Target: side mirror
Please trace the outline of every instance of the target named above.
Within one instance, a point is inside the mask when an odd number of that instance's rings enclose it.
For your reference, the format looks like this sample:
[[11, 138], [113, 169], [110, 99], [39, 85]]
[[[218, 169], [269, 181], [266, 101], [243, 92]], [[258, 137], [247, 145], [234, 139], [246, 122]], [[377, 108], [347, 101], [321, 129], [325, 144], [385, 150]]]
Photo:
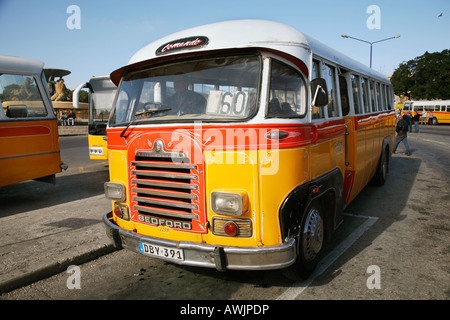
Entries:
[[326, 83], [325, 79], [321, 78], [317, 78], [311, 81], [311, 93], [313, 97], [312, 102], [312, 106], [321, 107], [325, 107], [328, 103], [328, 92]]

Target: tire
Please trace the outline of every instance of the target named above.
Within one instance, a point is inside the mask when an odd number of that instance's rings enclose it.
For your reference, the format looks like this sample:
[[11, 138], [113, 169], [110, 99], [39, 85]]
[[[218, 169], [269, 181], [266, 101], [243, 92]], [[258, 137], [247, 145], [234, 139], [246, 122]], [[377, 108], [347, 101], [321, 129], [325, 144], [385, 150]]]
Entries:
[[385, 184], [387, 177], [388, 170], [389, 164], [389, 160], [388, 153], [386, 149], [384, 149], [381, 155], [380, 161], [376, 172], [373, 178], [372, 179], [372, 183], [377, 186], [382, 186]]
[[438, 125], [438, 119], [433, 117], [430, 122], [432, 125]]
[[325, 236], [325, 230], [324, 213], [318, 201], [313, 201], [305, 213], [300, 226], [297, 245], [297, 252], [298, 252], [296, 260], [292, 265], [282, 270], [284, 276], [292, 280], [302, 280], [307, 279], [314, 270], [318, 262], [323, 247]]

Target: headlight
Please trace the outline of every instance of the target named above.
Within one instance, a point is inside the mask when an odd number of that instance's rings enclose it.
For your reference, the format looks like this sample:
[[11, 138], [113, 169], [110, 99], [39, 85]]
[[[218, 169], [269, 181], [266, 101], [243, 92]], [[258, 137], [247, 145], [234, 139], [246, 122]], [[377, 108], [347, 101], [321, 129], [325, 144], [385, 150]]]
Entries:
[[125, 201], [125, 188], [123, 184], [117, 183], [107, 182], [104, 184], [105, 194], [106, 198], [113, 200], [122, 202]]
[[224, 192], [211, 192], [211, 201], [212, 209], [215, 213], [227, 215], [239, 216], [248, 211], [249, 204], [247, 192], [238, 192], [234, 193]]

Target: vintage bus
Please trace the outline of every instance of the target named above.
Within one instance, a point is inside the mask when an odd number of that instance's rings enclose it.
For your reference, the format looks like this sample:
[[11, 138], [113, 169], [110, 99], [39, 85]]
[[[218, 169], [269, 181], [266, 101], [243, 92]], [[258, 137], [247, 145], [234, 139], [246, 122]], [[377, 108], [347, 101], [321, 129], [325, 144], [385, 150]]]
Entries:
[[[436, 125], [442, 123], [450, 123], [450, 100], [432, 100], [428, 101], [408, 101], [403, 103], [402, 114], [410, 112], [413, 117], [417, 112], [420, 116], [420, 120], [422, 123], [422, 112], [425, 110], [428, 114], [428, 119], [423, 121], [431, 125]], [[432, 117], [429, 116], [431, 111]]]
[[88, 89], [88, 94], [89, 113], [88, 120], [88, 132], [89, 154], [91, 160], [107, 160], [108, 158], [106, 135], [106, 128], [117, 89], [108, 76], [101, 76], [97, 77], [93, 77], [87, 82], [81, 84], [73, 91], [73, 108], [79, 108], [79, 94], [82, 89]]
[[56, 116], [53, 110], [43, 69], [43, 62], [10, 56], [0, 56], [0, 102], [2, 107], [0, 113], [0, 187], [32, 179], [51, 183], [55, 183], [55, 175], [68, 167], [61, 162], [57, 120]]
[[342, 222], [344, 209], [370, 181], [382, 185], [385, 181], [394, 140], [395, 115], [392, 88], [388, 78], [336, 51], [291, 27], [275, 22], [256, 20], [241, 20], [216, 23], [179, 32], [149, 44], [134, 55], [127, 65], [111, 73], [111, 79], [119, 87], [107, 129], [110, 173], [110, 181], [105, 184], [106, 197], [112, 200], [112, 211], [104, 216], [107, 233], [117, 246], [150, 256], [181, 264], [215, 268], [221, 271], [229, 269], [283, 269], [286, 275], [293, 278], [305, 278], [312, 272], [320, 256], [324, 243]]

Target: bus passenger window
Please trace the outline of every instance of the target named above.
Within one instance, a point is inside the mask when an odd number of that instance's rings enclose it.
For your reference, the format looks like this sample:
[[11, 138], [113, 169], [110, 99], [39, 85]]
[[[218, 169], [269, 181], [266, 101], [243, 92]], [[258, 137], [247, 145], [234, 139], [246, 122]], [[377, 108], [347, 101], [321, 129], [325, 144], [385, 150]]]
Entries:
[[339, 76], [339, 81], [340, 95], [341, 101], [342, 115], [344, 116], [348, 115], [348, 114], [350, 110], [348, 95], [347, 82], [345, 77], [343, 76]]
[[375, 90], [374, 81], [370, 81], [370, 90], [371, 102], [373, 111], [377, 111], [377, 109], [375, 97]]
[[34, 77], [23, 75], [1, 74], [0, 77], [0, 96], [6, 117], [11, 118], [43, 117], [46, 117], [48, 113], [41, 96]]
[[359, 90], [359, 76], [353, 75], [351, 75], [352, 87], [353, 99], [354, 107], [355, 111], [354, 109], [355, 114], [359, 114], [363, 113], [361, 105]]
[[[312, 109], [312, 113], [311, 118], [314, 119], [321, 119], [325, 118], [324, 108], [323, 107], [319, 107], [313, 106]], [[316, 79], [321, 77], [320, 72], [320, 62], [316, 60], [313, 61], [312, 72], [312, 80]]]
[[[364, 78], [361, 78], [361, 82], [363, 101], [364, 109], [365, 113], [369, 113], [371, 112], [371, 108], [369, 103], [369, 93], [368, 84], [368, 80]], [[373, 108], [374, 111], [377, 109]]]
[[331, 66], [325, 65], [324, 64], [323, 74], [323, 78], [326, 80], [327, 84], [329, 98], [329, 102], [327, 106], [328, 113], [328, 117], [330, 118], [334, 117], [338, 117], [339, 115], [337, 107], [336, 94], [335, 68]]
[[381, 91], [382, 95], [382, 108], [383, 110], [387, 110], [386, 99], [386, 88], [384, 84], [381, 85], [382, 93]]
[[380, 88], [380, 84], [378, 83], [376, 83], [377, 99], [377, 103], [378, 107], [377, 110], [380, 111], [382, 110], [381, 92]]
[[273, 117], [304, 117], [306, 114], [306, 87], [302, 76], [299, 72], [288, 66], [278, 61], [274, 60], [272, 64], [272, 68], [270, 88], [270, 96], [268, 108], [268, 116]]

